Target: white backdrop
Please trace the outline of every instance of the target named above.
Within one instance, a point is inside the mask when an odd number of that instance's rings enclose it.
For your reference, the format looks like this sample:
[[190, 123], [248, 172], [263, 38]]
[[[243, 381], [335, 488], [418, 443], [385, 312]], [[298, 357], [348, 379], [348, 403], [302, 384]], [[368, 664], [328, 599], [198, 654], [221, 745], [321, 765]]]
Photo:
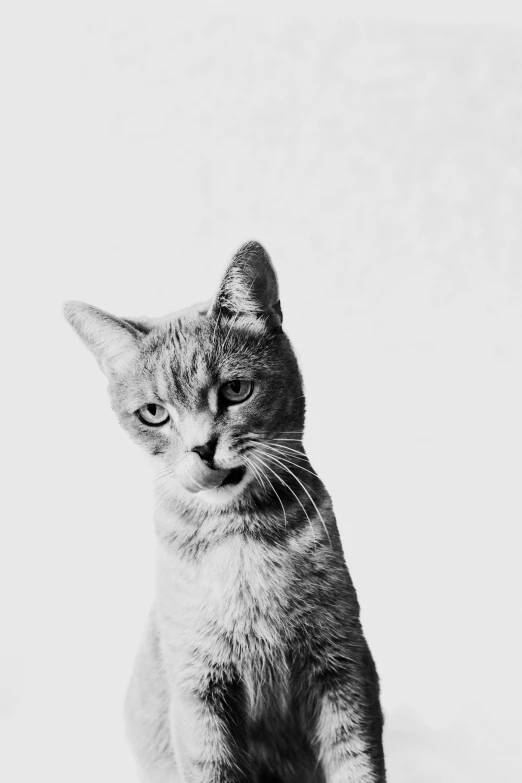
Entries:
[[77, 297], [122, 315], [160, 314], [210, 296], [228, 259], [239, 244], [253, 237], [265, 243], [279, 272], [285, 323], [300, 358], [308, 397], [307, 449], [333, 497], [348, 561], [362, 603], [363, 623], [381, 674], [390, 783], [509, 783], [521, 780], [520, 553], [522, 450], [522, 28], [507, 3], [443, 4], [428, 10], [431, 22], [415, 20], [417, 3], [383, 10], [371, 5], [374, 22], [338, 3], [269, 6], [252, 17], [237, 4], [190, 14], [181, 4], [120, 2], [59, 3], [11, 4], [2, 24], [2, 195], [4, 459], [0, 553], [0, 779], [9, 783], [135, 780], [132, 762], [122, 739], [121, 701], [152, 590], [151, 480], [145, 459], [119, 429], [105, 396], [103, 375], [60, 315], [61, 300]]

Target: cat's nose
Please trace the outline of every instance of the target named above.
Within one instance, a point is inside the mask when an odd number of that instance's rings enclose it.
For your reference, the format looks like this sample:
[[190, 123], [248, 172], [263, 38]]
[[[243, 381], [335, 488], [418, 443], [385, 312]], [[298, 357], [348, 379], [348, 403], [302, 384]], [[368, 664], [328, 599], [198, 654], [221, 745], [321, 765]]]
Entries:
[[217, 443], [217, 438], [213, 438], [206, 443], [202, 445], [196, 446], [191, 450], [197, 453], [200, 457], [207, 465], [211, 466], [215, 454]]

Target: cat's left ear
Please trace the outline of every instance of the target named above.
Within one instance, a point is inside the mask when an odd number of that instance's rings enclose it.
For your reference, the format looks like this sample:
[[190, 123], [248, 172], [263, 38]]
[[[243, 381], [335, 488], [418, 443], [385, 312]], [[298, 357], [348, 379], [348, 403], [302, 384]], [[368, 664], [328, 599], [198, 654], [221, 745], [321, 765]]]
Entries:
[[103, 372], [109, 377], [119, 374], [126, 368], [139, 353], [139, 343], [144, 333], [148, 332], [150, 327], [145, 322], [117, 318], [109, 313], [85, 303], [76, 301], [69, 301], [64, 304], [63, 309], [65, 317], [95, 356]]
[[230, 315], [243, 314], [265, 317], [274, 328], [280, 329], [283, 318], [279, 298], [279, 293], [276, 273], [268, 254], [261, 244], [255, 241], [250, 241], [243, 245], [234, 256], [225, 273], [216, 296], [209, 311], [209, 315], [219, 316], [222, 311]]

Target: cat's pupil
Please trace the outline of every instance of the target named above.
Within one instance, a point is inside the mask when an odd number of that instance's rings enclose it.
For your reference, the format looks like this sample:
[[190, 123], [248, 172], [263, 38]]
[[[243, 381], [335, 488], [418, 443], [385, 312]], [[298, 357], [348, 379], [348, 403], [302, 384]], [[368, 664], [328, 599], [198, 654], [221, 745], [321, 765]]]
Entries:
[[156, 408], [157, 408], [156, 404], [149, 404], [148, 406], [148, 410], [151, 415], [154, 416], [156, 415]]
[[239, 381], [234, 381], [232, 382], [231, 383], [231, 390], [235, 393], [239, 393], [239, 392], [241, 388], [241, 382]]

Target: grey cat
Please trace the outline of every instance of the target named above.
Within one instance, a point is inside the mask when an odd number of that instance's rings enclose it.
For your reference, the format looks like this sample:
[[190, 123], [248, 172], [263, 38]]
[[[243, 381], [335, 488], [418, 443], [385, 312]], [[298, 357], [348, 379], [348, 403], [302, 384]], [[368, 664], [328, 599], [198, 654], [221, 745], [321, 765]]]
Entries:
[[385, 783], [378, 676], [360, 624], [358, 600], [346, 566], [330, 497], [309, 462], [302, 441], [305, 411], [302, 380], [291, 344], [283, 331], [276, 273], [264, 248], [250, 241], [234, 255], [213, 301], [162, 319], [122, 319], [80, 302], [66, 303], [66, 317], [96, 356], [108, 378], [111, 403], [123, 427], [151, 456], [155, 471], [155, 523], [157, 542], [157, 591], [126, 699], [126, 725], [143, 782], [156, 783]]

